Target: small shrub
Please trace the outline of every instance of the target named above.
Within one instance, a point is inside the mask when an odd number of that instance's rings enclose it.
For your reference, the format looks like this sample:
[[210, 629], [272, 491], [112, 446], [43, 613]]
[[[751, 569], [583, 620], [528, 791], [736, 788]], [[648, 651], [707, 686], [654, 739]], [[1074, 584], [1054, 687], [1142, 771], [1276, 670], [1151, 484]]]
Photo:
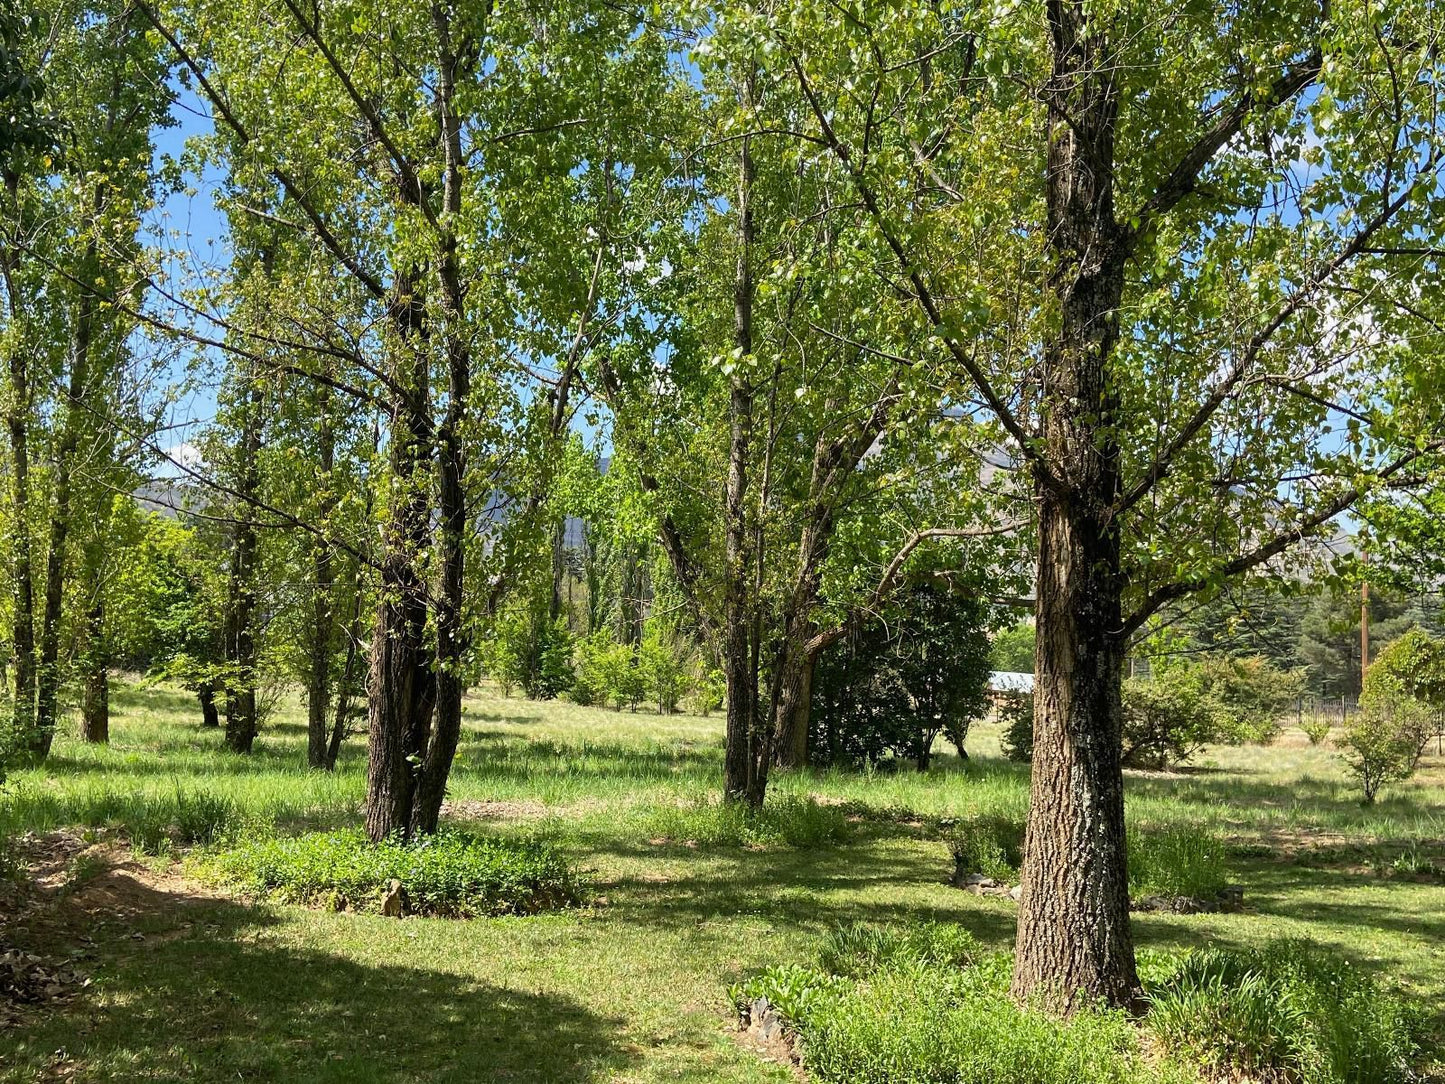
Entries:
[[977, 874], [1001, 881], [1016, 880], [1022, 860], [1023, 824], [1005, 817], [996, 816], [977, 816], [960, 821], [948, 830], [946, 838], [955, 863], [955, 878], [969, 874]]
[[1332, 728], [1330, 721], [1322, 716], [1317, 716], [1301, 723], [1300, 728], [1314, 747], [1321, 744], [1327, 739]]
[[1146, 1024], [1168, 1052], [1198, 1064], [1210, 1076], [1221, 1079], [1260, 1079], [1295, 1084], [1394, 1084], [1413, 1079], [1410, 1062], [1419, 1053], [1422, 1018], [1396, 993], [1383, 987], [1335, 955], [1302, 942], [1282, 940], [1257, 951], [1211, 949], [1189, 954], [1173, 974], [1149, 992], [1151, 1006]]
[[1393, 713], [1386, 704], [1374, 703], [1364, 707], [1343, 728], [1339, 742], [1342, 758], [1359, 783], [1365, 804], [1373, 804], [1380, 789], [1386, 784], [1405, 780], [1413, 774], [1419, 754], [1418, 737], [1410, 726], [1410, 715]]
[[820, 967], [832, 974], [849, 977], [864, 977], [887, 966], [960, 968], [975, 962], [981, 955], [978, 942], [966, 928], [952, 923], [928, 923], [885, 926], [857, 923], [836, 928], [825, 941], [819, 955]]
[[1009, 760], [1020, 763], [1030, 763], [1033, 756], [1033, 738], [1034, 708], [1032, 695], [1024, 694], [1009, 694], [997, 711], [1004, 728], [1001, 744], [1003, 753]]
[[1131, 830], [1128, 839], [1128, 863], [1131, 894], [1137, 897], [1144, 895], [1183, 896], [1201, 900], [1214, 900], [1227, 885], [1224, 847], [1216, 838], [1196, 830], [1171, 828], [1161, 831]]
[[247, 891], [297, 903], [331, 902], [361, 908], [376, 907], [392, 879], [400, 881], [410, 909], [418, 913], [454, 917], [531, 913], [573, 905], [582, 900], [584, 886], [579, 876], [555, 847], [545, 842], [487, 839], [449, 831], [414, 841], [370, 843], [358, 829], [255, 841], [215, 853], [203, 860], [202, 869]]
[[1179, 668], [1164, 671], [1152, 679], [1127, 679], [1123, 687], [1123, 763], [1132, 766], [1159, 769], [1185, 761], [1211, 737], [1215, 722], [1210, 706], [1189, 673]]
[[1202, 660], [1196, 668], [1199, 688], [1211, 707], [1215, 716], [1214, 739], [1230, 744], [1269, 744], [1279, 735], [1282, 713], [1294, 704], [1304, 689], [1304, 672], [1281, 670], [1262, 657], [1244, 657], [1214, 656]]

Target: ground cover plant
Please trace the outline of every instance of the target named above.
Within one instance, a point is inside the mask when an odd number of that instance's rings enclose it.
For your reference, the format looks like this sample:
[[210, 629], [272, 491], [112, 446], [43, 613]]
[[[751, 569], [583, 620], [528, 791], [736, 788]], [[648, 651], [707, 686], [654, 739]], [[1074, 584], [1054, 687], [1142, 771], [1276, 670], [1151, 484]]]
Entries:
[[297, 903], [325, 903], [337, 907], [378, 908], [389, 893], [401, 891], [398, 907], [417, 914], [458, 917], [530, 913], [582, 903], [585, 893], [584, 881], [555, 847], [542, 840], [521, 841], [482, 838], [450, 831], [419, 841], [389, 840], [373, 846], [355, 829], [240, 842], [200, 858], [201, 871], [250, 893]]

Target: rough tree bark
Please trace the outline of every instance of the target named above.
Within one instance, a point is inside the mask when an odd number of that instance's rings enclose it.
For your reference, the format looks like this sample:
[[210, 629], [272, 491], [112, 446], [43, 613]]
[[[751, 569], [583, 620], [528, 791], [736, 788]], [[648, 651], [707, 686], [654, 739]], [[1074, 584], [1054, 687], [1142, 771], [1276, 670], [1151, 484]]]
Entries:
[[462, 667], [466, 638], [463, 618], [466, 522], [465, 490], [467, 462], [463, 434], [471, 393], [471, 355], [464, 328], [464, 290], [457, 256], [458, 240], [452, 226], [461, 218], [464, 158], [461, 136], [461, 118], [454, 105], [460, 62], [452, 44], [450, 19], [441, 5], [431, 8], [438, 41], [438, 74], [436, 101], [443, 161], [442, 214], [437, 237], [442, 330], [447, 367], [447, 408], [438, 432], [440, 591], [435, 607], [435, 721], [421, 766], [411, 828], [422, 833], [435, 833], [461, 730], [463, 687]]
[[257, 531], [249, 517], [249, 506], [256, 498], [260, 485], [259, 460], [263, 419], [264, 391], [257, 373], [251, 372], [248, 377], [241, 445], [241, 466], [237, 489], [246, 505], [234, 530], [228, 596], [226, 651], [229, 672], [227, 681], [225, 743], [232, 752], [250, 754], [257, 732], [255, 605], [258, 546]]
[[369, 715], [366, 832], [373, 841], [410, 833], [415, 777], [413, 765], [425, 750], [422, 746], [429, 728], [434, 682], [425, 646], [426, 590], [416, 563], [430, 542], [428, 490], [430, 373], [425, 349], [411, 346], [425, 332], [425, 305], [415, 293], [412, 275], [397, 275], [392, 306], [392, 319], [395, 329], [394, 355], [411, 354], [408, 386], [397, 386], [392, 398], [389, 454], [392, 491], [383, 539], [379, 604], [372, 639], [368, 705]]
[[28, 742], [35, 725], [36, 664], [34, 622], [34, 594], [31, 539], [29, 524], [29, 437], [30, 397], [27, 350], [17, 345], [11, 352], [8, 360], [11, 398], [7, 418], [11, 455], [11, 540], [10, 553], [13, 588], [13, 625], [12, 638], [15, 676], [12, 726], [15, 734]]
[[1038, 546], [1036, 681], [1032, 796], [1027, 825], [1013, 987], [1017, 998], [1037, 997], [1064, 1012], [1085, 1000], [1130, 1005], [1139, 992], [1129, 915], [1120, 739], [1123, 626], [1119, 527], [1115, 509], [1120, 492], [1119, 448], [1113, 435], [1119, 404], [1107, 370], [1117, 336], [1128, 248], [1126, 235], [1115, 220], [1112, 184], [1118, 93], [1109, 45], [1073, 0], [1049, 0], [1054, 69], [1048, 86], [1047, 233], [1054, 263], [1052, 285], [1059, 307], [1059, 325], [1044, 349], [1043, 449], [1052, 477], [1037, 472]]
[[[308, 735], [307, 755], [309, 768], [329, 770], [328, 757], [327, 728], [331, 689], [331, 663], [334, 635], [335, 591], [333, 581], [334, 556], [331, 544], [319, 534], [314, 538], [312, 559], [314, 587], [310, 649], [307, 683]], [[333, 471], [335, 466], [335, 438], [329, 389], [323, 384], [318, 386], [318, 462], [323, 490], [319, 511], [322, 522], [326, 522], [335, 506]]]
[[[70, 375], [61, 437], [55, 451], [55, 467], [43, 607], [36, 679], [35, 727], [28, 747], [31, 760], [43, 761], [49, 754], [55, 731], [58, 694], [60, 685], [59, 638], [71, 523], [72, 471], [81, 423], [81, 398], [86, 394], [89, 377], [94, 300], [86, 291], [76, 304], [70, 351]], [[93, 243], [88, 245], [84, 267], [94, 266], [95, 251]]]
[[734, 287], [734, 342], [743, 362], [732, 374], [729, 407], [729, 465], [725, 493], [726, 542], [725, 551], [723, 666], [726, 688], [724, 798], [761, 806], [765, 792], [766, 760], [760, 766], [754, 750], [759, 731], [756, 725], [757, 689], [752, 650], [752, 610], [746, 502], [753, 422], [753, 400], [749, 369], [745, 362], [753, 352], [753, 314], [754, 286], [751, 260], [754, 229], [751, 196], [755, 173], [749, 138], [743, 137], [740, 146], [737, 198], [738, 248]]

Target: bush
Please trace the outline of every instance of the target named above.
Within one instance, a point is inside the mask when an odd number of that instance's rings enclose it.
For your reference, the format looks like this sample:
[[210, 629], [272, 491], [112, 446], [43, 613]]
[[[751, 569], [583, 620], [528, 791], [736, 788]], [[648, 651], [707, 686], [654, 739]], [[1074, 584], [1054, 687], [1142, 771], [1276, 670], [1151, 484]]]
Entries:
[[1200, 900], [1212, 900], [1219, 896], [1227, 882], [1224, 847], [1216, 838], [1195, 830], [1171, 828], [1162, 831], [1130, 830], [1128, 837], [1128, 863], [1130, 890], [1135, 897], [1146, 895], [1182, 896]]
[[1149, 993], [1151, 1008], [1145, 1023], [1166, 1051], [1199, 1065], [1213, 1078], [1281, 1081], [1290, 1084], [1393, 1084], [1414, 1078], [1409, 1062], [1419, 1054], [1422, 1018], [1399, 994], [1383, 987], [1336, 956], [1302, 942], [1282, 940], [1257, 951], [1210, 949], [1189, 954], [1177, 970]]
[[1214, 714], [1214, 740], [1232, 744], [1269, 744], [1279, 735], [1282, 714], [1295, 703], [1305, 688], [1303, 671], [1286, 671], [1274, 666], [1264, 657], [1242, 658], [1215, 656], [1204, 659], [1196, 668], [1200, 690], [1209, 703]]
[[955, 863], [955, 880], [969, 874], [976, 874], [1002, 881], [1016, 880], [1021, 863], [1024, 828], [1022, 824], [1002, 816], [976, 816], [958, 822], [947, 831], [946, 839]]
[[1021, 763], [1031, 762], [1033, 755], [1034, 703], [1031, 695], [1015, 693], [1009, 693], [997, 711], [1004, 728], [1001, 744], [1003, 753], [1009, 760]]
[[1372, 804], [1381, 788], [1388, 783], [1402, 781], [1413, 774], [1422, 747], [1412, 714], [1407, 712], [1396, 715], [1387, 704], [1376, 702], [1365, 706], [1344, 726], [1339, 740], [1342, 758], [1361, 786], [1365, 804]]
[[542, 603], [523, 600], [510, 606], [499, 615], [493, 627], [491, 639], [484, 644], [480, 654], [485, 670], [507, 697], [514, 687], [520, 686], [529, 699], [553, 699], [570, 688], [574, 680], [572, 665], [573, 640], [565, 618], [550, 619]]
[[1187, 760], [1213, 734], [1214, 718], [1209, 705], [1190, 674], [1181, 667], [1163, 671], [1152, 679], [1128, 679], [1123, 683], [1122, 757], [1125, 765], [1158, 769]]
[[835, 806], [820, 805], [815, 799], [793, 796], [771, 797], [761, 809], [755, 810], [740, 802], [728, 802], [701, 798], [686, 806], [668, 806], [644, 811], [640, 830], [650, 838], [715, 847], [772, 846], [784, 845], [801, 849], [841, 842], [850, 835], [850, 826], [843, 812]]
[[927, 769], [936, 735], [946, 730], [963, 755], [969, 720], [985, 711], [990, 667], [986, 607], [976, 599], [962, 599], [927, 586], [909, 593], [899, 619], [874, 623], [825, 652], [818, 659], [813, 682], [813, 705], [809, 720], [809, 746], [814, 764], [863, 766], [894, 757], [912, 760], [920, 770]]
[[392, 879], [400, 881], [409, 908], [416, 913], [454, 917], [531, 913], [578, 904], [585, 893], [582, 879], [553, 845], [543, 842], [487, 839], [450, 831], [413, 841], [370, 843], [358, 829], [260, 840], [211, 854], [202, 861], [202, 869], [246, 891], [297, 903], [323, 903], [360, 908], [377, 908]]
[[638, 665], [645, 683], [656, 703], [659, 714], [673, 714], [686, 688], [688, 646], [676, 629], [659, 619], [649, 618], [644, 629], [643, 638], [638, 653]]
[[1332, 728], [1330, 721], [1321, 715], [1302, 722], [1300, 728], [1308, 739], [1311, 745], [1319, 745], [1325, 741]]

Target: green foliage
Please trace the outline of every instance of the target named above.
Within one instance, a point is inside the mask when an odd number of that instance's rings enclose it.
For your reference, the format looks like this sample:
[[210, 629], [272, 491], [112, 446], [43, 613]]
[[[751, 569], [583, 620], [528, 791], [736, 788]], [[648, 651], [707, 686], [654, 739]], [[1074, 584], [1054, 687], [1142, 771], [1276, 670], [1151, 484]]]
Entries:
[[1215, 717], [1193, 674], [1180, 668], [1165, 670], [1152, 679], [1130, 678], [1123, 685], [1123, 760], [1126, 765], [1160, 769], [1185, 760], [1214, 734]]
[[1017, 625], [998, 631], [993, 638], [990, 651], [990, 662], [993, 669], [1002, 672], [1033, 673], [1035, 662], [1035, 626], [1028, 622], [1021, 622]]
[[1364, 706], [1344, 724], [1337, 742], [1343, 761], [1359, 783], [1365, 804], [1372, 804], [1383, 786], [1409, 778], [1414, 772], [1423, 745], [1419, 714], [1408, 700], [1398, 706], [1379, 701]]
[[300, 903], [321, 903], [360, 908], [376, 907], [393, 879], [400, 881], [409, 910], [421, 914], [463, 918], [507, 914], [527, 914], [579, 904], [585, 893], [584, 880], [554, 845], [546, 842], [485, 838], [449, 831], [411, 842], [391, 841], [373, 844], [358, 830], [248, 841], [203, 857], [202, 867], [220, 880], [252, 893]]
[[1197, 828], [1172, 827], [1153, 831], [1146, 827], [1133, 827], [1128, 833], [1128, 870], [1131, 895], [1136, 898], [1147, 895], [1180, 896], [1207, 901], [1217, 898], [1228, 882], [1224, 846], [1216, 837]]
[[1001, 881], [1016, 880], [1022, 861], [1024, 827], [1021, 822], [1004, 816], [979, 814], [959, 821], [947, 829], [946, 838], [955, 863], [955, 876], [978, 874]]
[[1214, 1078], [1275, 1080], [1291, 1084], [1394, 1084], [1415, 1079], [1410, 1063], [1420, 1052], [1423, 1016], [1400, 995], [1332, 953], [1300, 941], [1278, 941], [1258, 950], [1210, 949], [1190, 953], [1174, 973], [1149, 992], [1150, 1010], [1145, 1023], [1166, 1051], [1196, 1063]]
[[1020, 763], [1031, 762], [1033, 754], [1034, 705], [1032, 695], [1014, 693], [1006, 693], [997, 709], [999, 718], [1004, 728], [1001, 743], [1003, 753], [1009, 760]]
[[1315, 716], [1305, 720], [1301, 724], [1301, 728], [1311, 745], [1320, 745], [1327, 739], [1332, 728], [1330, 720], [1322, 716]]
[[814, 678], [809, 745], [815, 764], [875, 764], [889, 756], [912, 759], [920, 769], [927, 768], [933, 743], [941, 730], [963, 751], [970, 721], [985, 710], [990, 666], [986, 607], [976, 600], [960, 598], [932, 588], [918, 588], [906, 597], [899, 620], [872, 624], [820, 656]]
[[702, 798], [685, 805], [672, 805], [647, 811], [641, 815], [641, 830], [651, 838], [711, 847], [780, 846], [807, 848], [837, 844], [850, 836], [850, 826], [843, 812], [835, 806], [822, 804], [810, 797], [780, 795], [770, 797], [762, 808], [755, 810], [740, 802], [728, 802]]
[[507, 607], [494, 623], [491, 637], [481, 649], [483, 668], [507, 696], [514, 687], [520, 687], [529, 699], [550, 700], [569, 689], [575, 679], [572, 666], [573, 640], [564, 618], [550, 619], [544, 605], [524, 600]]
[[728, 987], [729, 998], [740, 1012], [746, 1011], [756, 999], [765, 998], [787, 1026], [795, 1032], [806, 1024], [811, 1014], [827, 1002], [840, 985], [836, 977], [799, 965], [782, 964], [770, 967], [738, 984]]
[[659, 714], [671, 714], [676, 711], [687, 685], [689, 647], [677, 629], [664, 620], [653, 617], [645, 623], [643, 637], [637, 655], [637, 665], [656, 703]]
[[1305, 676], [1303, 672], [1281, 670], [1262, 657], [1211, 656], [1198, 663], [1198, 685], [1215, 715], [1213, 739], [1231, 744], [1268, 744], [1276, 738], [1281, 728], [1281, 716], [1295, 705], [1304, 690]]
[[1017, 1004], [1007, 995], [1008, 969], [1006, 957], [1000, 962], [987, 961], [963, 971], [953, 967], [884, 968], [863, 981], [823, 988], [811, 1001], [801, 1026], [803, 1064], [811, 1078], [831, 1084], [996, 1084], [999, 1080], [1027, 1084], [1149, 1084], [1166, 1079], [1143, 1058], [1134, 1029], [1122, 1013], [1099, 1013], [1083, 1009], [1064, 1020]]
[[833, 975], [856, 978], [863, 978], [885, 967], [904, 968], [914, 967], [963, 968], [981, 959], [982, 951], [976, 939], [967, 929], [957, 923], [930, 922], [887, 925], [855, 923], [835, 928], [825, 940], [819, 954], [819, 966]]

